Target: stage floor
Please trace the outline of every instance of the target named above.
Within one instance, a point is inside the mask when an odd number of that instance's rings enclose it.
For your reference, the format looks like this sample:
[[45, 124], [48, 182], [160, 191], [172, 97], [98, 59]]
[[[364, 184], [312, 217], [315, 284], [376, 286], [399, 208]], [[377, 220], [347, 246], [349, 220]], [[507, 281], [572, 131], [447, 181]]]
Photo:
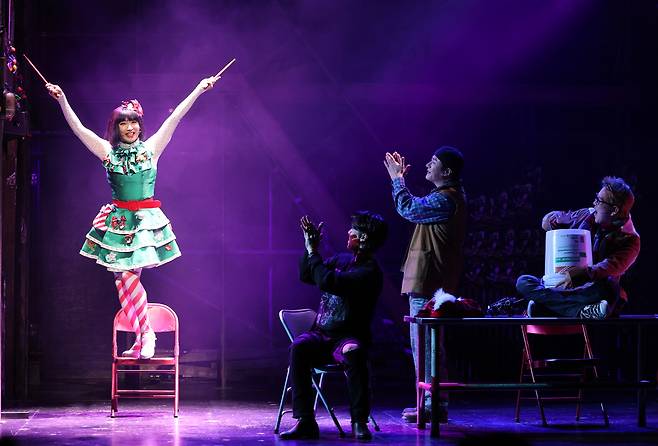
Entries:
[[[317, 410], [322, 439], [315, 442], [282, 442], [272, 433], [278, 404], [274, 401], [258, 402], [226, 399], [207, 401], [182, 401], [179, 419], [173, 418], [170, 403], [164, 400], [122, 400], [117, 418], [109, 417], [109, 402], [102, 401], [56, 406], [25, 408], [26, 418], [13, 411], [4, 412], [0, 427], [3, 440], [0, 444], [37, 445], [53, 444], [72, 445], [127, 445], [134, 446], [235, 444], [246, 445], [281, 443], [292, 444], [360, 444], [351, 438], [339, 438], [336, 429], [323, 409]], [[513, 422], [513, 394], [499, 393], [493, 396], [459, 395], [451, 399], [448, 424], [441, 425], [443, 437], [438, 441], [430, 438], [428, 429], [420, 431], [400, 418], [401, 406], [375, 406], [374, 415], [382, 430], [374, 433], [373, 445], [450, 444], [494, 444], [571, 445], [585, 444], [628, 445], [658, 445], [658, 406], [655, 393], [649, 396], [646, 428], [637, 428], [634, 399], [617, 397], [607, 404], [611, 425], [606, 429], [602, 424], [602, 418], [595, 404], [586, 405], [581, 422], [575, 423], [573, 406], [548, 406], [547, 411], [550, 427], [541, 427], [536, 406], [526, 401], [520, 423]], [[337, 414], [349, 436], [349, 416], [346, 406], [337, 406]], [[282, 431], [293, 424], [288, 413], [282, 422]], [[472, 443], [472, 436], [488, 437]]]

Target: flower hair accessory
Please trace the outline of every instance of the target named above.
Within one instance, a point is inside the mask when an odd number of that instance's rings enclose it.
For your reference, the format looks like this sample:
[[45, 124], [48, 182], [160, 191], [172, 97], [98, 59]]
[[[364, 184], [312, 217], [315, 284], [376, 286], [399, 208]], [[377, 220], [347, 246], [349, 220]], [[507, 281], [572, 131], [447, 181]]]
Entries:
[[122, 101], [121, 106], [122, 109], [135, 112], [139, 117], [142, 117], [144, 113], [141, 104], [135, 99], [131, 99], [133, 100], [128, 100]]

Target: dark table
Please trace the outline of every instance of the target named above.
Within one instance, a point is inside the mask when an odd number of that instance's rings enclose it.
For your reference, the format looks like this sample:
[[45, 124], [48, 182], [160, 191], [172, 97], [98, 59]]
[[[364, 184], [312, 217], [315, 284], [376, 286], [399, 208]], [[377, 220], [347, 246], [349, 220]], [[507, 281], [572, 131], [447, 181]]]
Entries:
[[[418, 380], [416, 384], [417, 396], [417, 413], [422, 415], [424, 408], [424, 395], [426, 391], [438, 396], [438, 390], [451, 391], [482, 390], [514, 390], [525, 389], [532, 390], [561, 387], [590, 388], [628, 388], [637, 390], [637, 404], [638, 426], [642, 427], [646, 426], [646, 389], [656, 386], [654, 381], [642, 379], [642, 354], [643, 350], [642, 333], [644, 327], [650, 325], [658, 325], [658, 315], [624, 315], [618, 318], [604, 319], [589, 319], [546, 317], [529, 318], [520, 316], [516, 317], [449, 318], [434, 318], [405, 316], [404, 321], [415, 325], [418, 332], [418, 361], [416, 373]], [[516, 326], [529, 325], [578, 325], [597, 326], [601, 325], [634, 326], [637, 332], [636, 361], [637, 368], [636, 381], [627, 383], [564, 383], [557, 386], [550, 383], [441, 383], [439, 379], [439, 350], [436, 346], [440, 343], [441, 327], [458, 326], [488, 327], [495, 325], [512, 325]], [[429, 327], [432, 341], [431, 364], [431, 383], [424, 382], [425, 358], [425, 331], [422, 326]], [[431, 417], [431, 437], [440, 437], [440, 428], [438, 420], [439, 408], [439, 398], [432, 398]], [[417, 425], [420, 430], [425, 428], [425, 418], [419, 415]]]

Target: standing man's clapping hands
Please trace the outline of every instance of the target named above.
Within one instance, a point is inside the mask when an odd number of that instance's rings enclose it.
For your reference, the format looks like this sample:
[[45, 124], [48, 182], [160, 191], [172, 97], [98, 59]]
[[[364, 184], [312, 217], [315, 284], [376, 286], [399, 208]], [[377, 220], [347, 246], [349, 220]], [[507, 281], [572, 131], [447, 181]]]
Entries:
[[384, 164], [388, 172], [391, 179], [400, 178], [404, 177], [408, 172], [411, 166], [406, 164], [405, 158], [401, 156], [397, 151], [392, 153], [386, 152], [385, 157]]

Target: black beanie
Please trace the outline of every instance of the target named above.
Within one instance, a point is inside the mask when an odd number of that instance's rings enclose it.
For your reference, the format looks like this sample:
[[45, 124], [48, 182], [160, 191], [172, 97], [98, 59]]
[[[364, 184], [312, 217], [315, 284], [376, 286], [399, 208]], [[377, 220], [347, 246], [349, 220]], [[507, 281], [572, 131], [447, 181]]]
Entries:
[[462, 154], [460, 150], [454, 147], [448, 146], [442, 146], [436, 150], [433, 155], [437, 157], [441, 161], [444, 168], [449, 168], [453, 171], [454, 175], [452, 175], [456, 178], [460, 177], [461, 173], [464, 163], [464, 159]]

